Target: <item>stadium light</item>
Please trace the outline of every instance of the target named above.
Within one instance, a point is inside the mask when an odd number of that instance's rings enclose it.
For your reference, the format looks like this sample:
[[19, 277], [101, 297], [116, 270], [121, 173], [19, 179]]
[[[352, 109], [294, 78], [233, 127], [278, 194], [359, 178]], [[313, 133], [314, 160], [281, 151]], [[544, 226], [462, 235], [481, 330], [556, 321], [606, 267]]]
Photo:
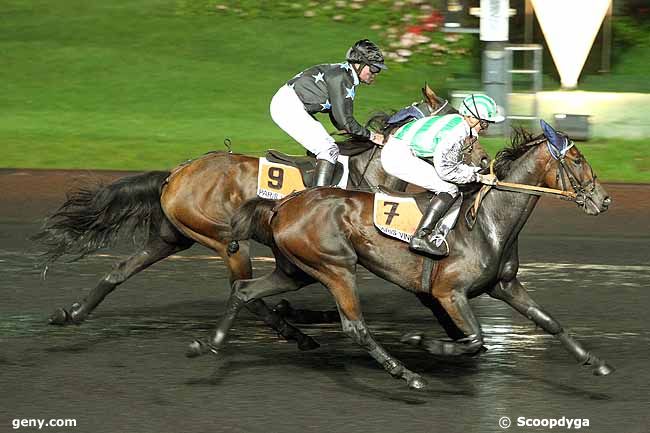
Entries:
[[579, 77], [598, 31], [610, 5], [611, 0], [532, 0], [533, 6], [556, 67], [560, 75], [562, 88], [575, 88]]

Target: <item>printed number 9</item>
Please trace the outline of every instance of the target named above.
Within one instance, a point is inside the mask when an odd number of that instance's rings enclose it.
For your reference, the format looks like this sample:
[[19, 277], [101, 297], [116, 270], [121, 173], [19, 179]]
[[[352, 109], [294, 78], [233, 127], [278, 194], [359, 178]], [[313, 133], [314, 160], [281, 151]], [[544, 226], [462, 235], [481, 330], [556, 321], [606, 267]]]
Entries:
[[268, 186], [273, 189], [279, 190], [282, 189], [283, 183], [284, 174], [284, 170], [280, 168], [276, 167], [270, 167], [268, 171], [268, 176], [270, 180], [268, 183]]

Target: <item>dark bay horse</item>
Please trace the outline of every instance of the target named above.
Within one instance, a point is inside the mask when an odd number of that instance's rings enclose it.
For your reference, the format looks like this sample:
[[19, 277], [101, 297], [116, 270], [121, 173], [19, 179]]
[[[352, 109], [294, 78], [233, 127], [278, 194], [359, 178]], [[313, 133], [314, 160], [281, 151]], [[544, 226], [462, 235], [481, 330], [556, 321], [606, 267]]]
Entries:
[[[518, 278], [518, 236], [538, 201], [538, 196], [492, 189], [485, 197], [472, 230], [463, 217], [449, 235], [450, 255], [437, 261], [428, 281], [423, 279], [424, 257], [410, 252], [407, 244], [384, 236], [373, 226], [373, 194], [329, 188], [317, 188], [302, 192], [286, 200], [278, 202], [258, 198], [244, 204], [233, 218], [233, 240], [253, 238], [272, 247], [276, 258], [276, 269], [268, 275], [254, 279], [236, 281], [224, 315], [213, 338], [208, 343], [196, 341], [189, 346], [188, 357], [217, 351], [223, 346], [228, 331], [241, 307], [260, 298], [296, 290], [317, 280], [327, 287], [336, 300], [344, 332], [364, 348], [393, 376], [405, 379], [410, 387], [420, 388], [426, 385], [420, 376], [410, 371], [374, 340], [363, 319], [356, 287], [356, 266], [360, 265], [379, 276], [415, 294], [439, 319], [453, 341], [428, 339], [419, 334], [407, 334], [405, 341], [437, 355], [474, 354], [483, 349], [483, 338], [480, 325], [467, 299], [486, 293], [505, 302], [559, 340], [581, 364], [593, 366], [595, 375], [608, 375], [613, 369], [576, 342], [558, 322], [531, 298]], [[611, 200], [581, 153], [565, 136], [551, 129], [536, 138], [522, 131], [511, 147], [501, 151], [496, 158], [495, 168], [499, 178], [508, 182], [561, 189], [568, 184], [577, 194], [576, 202], [587, 215], [596, 215], [607, 210]], [[461, 215], [472, 204], [470, 199], [464, 203]]]
[[[175, 253], [187, 249], [197, 242], [211, 249], [224, 258], [231, 282], [240, 279], [252, 278], [252, 268], [247, 245], [243, 245], [238, 254], [228, 255], [226, 246], [230, 238], [230, 218], [242, 203], [256, 196], [259, 158], [226, 152], [213, 152], [180, 167], [170, 179], [170, 172], [156, 171], [121, 179], [111, 184], [95, 188], [83, 188], [68, 194], [68, 199], [46, 222], [41, 232], [34, 237], [46, 247], [46, 260], [49, 264], [64, 255], [71, 255], [75, 260], [111, 244], [120, 234], [129, 236], [139, 232], [145, 233], [139, 251], [119, 263], [105, 275], [83, 300], [75, 303], [68, 309], [58, 308], [50, 318], [50, 323], [60, 325], [79, 324], [118, 286], [137, 273]], [[384, 173], [380, 161], [380, 152], [369, 141], [352, 138], [340, 145], [365, 145], [366, 150], [349, 159], [352, 186], [375, 186], [382, 184], [398, 187], [401, 181]], [[316, 343], [293, 327], [261, 301], [249, 305], [250, 309], [285, 338], [297, 340], [301, 349], [316, 348]], [[425, 85], [422, 103], [430, 110], [444, 114], [455, 110]], [[472, 159], [477, 165], [487, 159], [487, 153], [478, 145], [472, 153]], [[376, 127], [392, 129], [397, 126], [386, 125], [387, 115], [378, 115], [372, 119]]]

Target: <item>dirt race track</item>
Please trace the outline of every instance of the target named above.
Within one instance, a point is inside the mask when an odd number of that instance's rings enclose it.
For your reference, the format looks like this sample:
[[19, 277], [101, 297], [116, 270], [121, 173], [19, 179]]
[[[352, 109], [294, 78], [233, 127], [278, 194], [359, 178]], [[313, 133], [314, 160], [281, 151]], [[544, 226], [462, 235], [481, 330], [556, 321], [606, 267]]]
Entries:
[[[44, 281], [35, 265], [37, 249], [26, 239], [38, 229], [41, 219], [63, 202], [65, 191], [80, 175], [109, 180], [131, 173], [11, 170], [0, 170], [0, 386], [0, 431], [39, 431], [37, 427], [14, 428], [14, 419], [75, 419], [77, 427], [42, 427], [43, 432], [261, 432], [499, 432], [565, 431], [568, 420], [586, 432], [650, 433], [650, 333], [647, 320], [650, 297], [650, 185], [605, 185], [613, 199], [611, 210], [598, 217], [587, 217], [571, 203], [543, 198], [520, 237], [521, 277], [534, 298], [560, 321], [583, 345], [618, 369], [612, 376], [596, 377], [576, 364], [557, 342], [501, 302], [483, 296], [472, 301], [486, 337], [487, 352], [475, 358], [438, 358], [399, 343], [401, 334], [417, 329], [442, 337], [443, 330], [413, 296], [363, 270], [358, 279], [366, 321], [384, 347], [429, 382], [427, 390], [411, 391], [402, 382], [390, 378], [367, 354], [341, 333], [338, 325], [299, 325], [322, 344], [316, 351], [302, 352], [285, 342], [246, 312], [240, 316], [226, 350], [218, 357], [184, 358], [185, 349], [190, 340], [210, 333], [229, 293], [224, 265], [210, 251], [198, 246], [156, 265], [116, 289], [83, 326], [49, 327], [46, 319], [53, 310], [79, 300], [115, 262], [130, 252], [129, 244], [73, 263], [61, 263], [51, 268]], [[321, 286], [313, 286], [285, 296], [295, 306], [317, 309], [332, 309], [333, 302]], [[256, 276], [274, 268], [267, 249], [259, 247], [254, 262]], [[512, 422], [508, 430], [500, 427], [505, 416]], [[565, 424], [549, 429], [552, 418]]]

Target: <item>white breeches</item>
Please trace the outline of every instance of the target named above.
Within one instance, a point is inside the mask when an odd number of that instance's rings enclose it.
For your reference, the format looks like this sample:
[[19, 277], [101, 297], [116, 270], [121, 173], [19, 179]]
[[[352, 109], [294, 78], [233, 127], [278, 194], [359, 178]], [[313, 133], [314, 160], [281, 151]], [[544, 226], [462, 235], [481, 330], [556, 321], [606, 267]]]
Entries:
[[323, 159], [335, 164], [339, 155], [339, 149], [334, 140], [328, 133], [322, 124], [309, 115], [305, 109], [303, 104], [293, 89], [286, 85], [278, 90], [271, 100], [270, 109], [270, 113], [273, 120], [279, 127], [305, 148], [316, 155], [316, 159]]
[[381, 155], [381, 160], [384, 170], [388, 173], [407, 182], [421, 187], [434, 192], [437, 194], [444, 192], [448, 193], [455, 198], [458, 194], [458, 187], [454, 184], [441, 179], [434, 167], [414, 155], [411, 150], [408, 142], [396, 138], [391, 136], [383, 148]]

